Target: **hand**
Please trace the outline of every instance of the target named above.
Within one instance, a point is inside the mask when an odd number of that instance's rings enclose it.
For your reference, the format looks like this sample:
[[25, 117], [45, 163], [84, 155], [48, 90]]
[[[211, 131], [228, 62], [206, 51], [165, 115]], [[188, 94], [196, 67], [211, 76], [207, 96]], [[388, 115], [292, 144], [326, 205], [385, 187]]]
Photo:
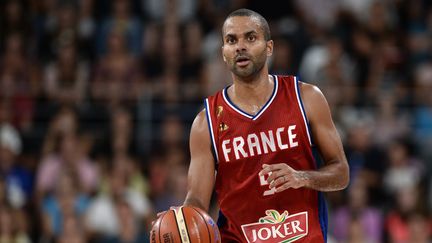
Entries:
[[151, 221], [151, 226], [153, 227], [156, 222], [160, 217], [162, 215], [168, 211], [161, 211], [163, 212], [158, 212], [156, 218], [155, 219]]
[[[156, 219], [151, 222], [152, 227], [153, 227], [155, 223], [161, 216], [165, 214], [168, 210], [166, 210], [164, 211], [158, 212], [156, 218]], [[174, 209], [177, 207], [175, 206], [171, 206], [170, 208], [171, 209], [169, 210]]]
[[285, 190], [289, 188], [293, 188], [295, 189], [306, 186], [307, 178], [306, 173], [301, 171], [297, 171], [288, 165], [284, 163], [280, 163], [278, 164], [273, 164], [269, 165], [267, 164], [263, 164], [263, 168], [259, 173], [260, 176], [269, 175], [267, 179], [270, 189], [275, 188], [275, 192], [280, 192]]

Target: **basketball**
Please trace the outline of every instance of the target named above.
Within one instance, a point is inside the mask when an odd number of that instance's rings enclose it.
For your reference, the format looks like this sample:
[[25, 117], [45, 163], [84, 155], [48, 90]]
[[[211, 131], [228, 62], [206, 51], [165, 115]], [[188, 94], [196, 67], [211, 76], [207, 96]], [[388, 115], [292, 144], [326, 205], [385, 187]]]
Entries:
[[174, 207], [160, 215], [154, 224], [151, 231], [150, 238], [150, 243], [220, 243], [221, 241], [218, 228], [213, 219], [204, 211], [199, 208], [190, 206], [183, 206], [179, 207]]

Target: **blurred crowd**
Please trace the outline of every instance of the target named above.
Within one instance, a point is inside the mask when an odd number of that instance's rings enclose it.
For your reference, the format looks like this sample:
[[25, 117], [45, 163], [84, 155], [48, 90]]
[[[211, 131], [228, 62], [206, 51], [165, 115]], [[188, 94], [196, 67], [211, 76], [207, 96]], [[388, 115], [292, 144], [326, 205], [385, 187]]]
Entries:
[[[316, 84], [325, 93], [332, 110], [334, 120], [343, 140], [351, 172], [351, 181], [348, 190], [326, 194], [329, 214], [329, 242], [372, 243], [382, 242], [415, 243], [431, 242], [432, 218], [432, 94], [432, 2], [425, 0], [296, 0], [291, 1], [223, 0], [4, 0], [0, 2], [0, 243], [54, 242], [59, 243], [101, 242], [117, 243], [148, 242], [148, 233], [157, 212], [182, 203], [186, 193], [188, 161], [188, 136], [192, 120], [203, 107], [203, 99], [231, 82], [231, 77], [221, 58], [221, 25], [227, 14], [241, 6], [260, 12], [269, 22], [276, 47], [269, 63], [271, 73], [297, 75], [301, 81]], [[210, 214], [217, 219], [217, 208], [213, 200]]]

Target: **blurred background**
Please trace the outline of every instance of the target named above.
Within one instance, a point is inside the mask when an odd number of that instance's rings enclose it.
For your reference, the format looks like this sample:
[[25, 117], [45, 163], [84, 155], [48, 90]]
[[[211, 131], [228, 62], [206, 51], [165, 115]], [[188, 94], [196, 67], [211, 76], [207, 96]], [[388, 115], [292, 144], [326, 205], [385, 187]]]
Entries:
[[[182, 203], [186, 192], [186, 175], [189, 161], [188, 138], [192, 120], [203, 107], [203, 99], [231, 82], [231, 77], [221, 58], [221, 25], [227, 14], [240, 7], [250, 8], [262, 14], [270, 23], [275, 50], [270, 62], [270, 73], [296, 75], [303, 81], [318, 85], [327, 97], [350, 164], [351, 180], [348, 190], [326, 194], [329, 208], [329, 242], [416, 242], [431, 242], [432, 170], [432, 2], [425, 0], [300, 0], [293, 1], [219, 0], [2, 0], [0, 4], [0, 243], [55, 242], [107, 242], [114, 243], [147, 242], [151, 223], [157, 212]], [[216, 219], [217, 212], [213, 201], [211, 213]]]

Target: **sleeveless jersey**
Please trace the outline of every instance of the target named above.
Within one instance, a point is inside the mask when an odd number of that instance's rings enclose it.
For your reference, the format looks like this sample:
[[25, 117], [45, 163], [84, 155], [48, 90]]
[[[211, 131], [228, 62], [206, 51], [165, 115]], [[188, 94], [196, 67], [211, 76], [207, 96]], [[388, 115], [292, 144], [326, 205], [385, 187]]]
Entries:
[[220, 212], [218, 222], [223, 242], [315, 242], [326, 242], [327, 214], [321, 193], [307, 188], [290, 189], [277, 193], [270, 189], [265, 177], [257, 175], [264, 164], [285, 163], [297, 170], [315, 170], [317, 166], [312, 151], [312, 144], [306, 115], [302, 103], [297, 79], [293, 76], [273, 76], [274, 88], [272, 95], [267, 102], [257, 114], [253, 115], [244, 112], [231, 101], [227, 93], [228, 87], [209, 97], [205, 100], [206, 112], [217, 171], [215, 189]]

